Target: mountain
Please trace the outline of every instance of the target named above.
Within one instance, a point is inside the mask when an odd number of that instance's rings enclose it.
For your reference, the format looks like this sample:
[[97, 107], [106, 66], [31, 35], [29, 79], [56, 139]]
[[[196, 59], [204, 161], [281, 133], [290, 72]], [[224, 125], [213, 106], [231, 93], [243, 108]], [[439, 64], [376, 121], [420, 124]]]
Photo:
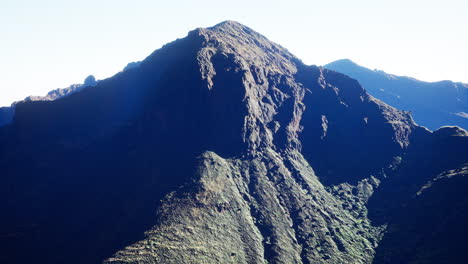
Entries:
[[2, 126], [11, 123], [14, 115], [14, 105], [13, 105], [9, 107], [0, 107], [0, 126]]
[[0, 127], [1, 209], [4, 216], [0, 220], [0, 262], [7, 263], [273, 263], [439, 263], [443, 260], [460, 262], [467, 258], [466, 243], [461, 243], [466, 235], [466, 164], [468, 160], [468, 132], [456, 127], [445, 127], [433, 132], [415, 124], [408, 112], [397, 110], [368, 95], [358, 82], [345, 75], [319, 67], [306, 65], [288, 51], [249, 28], [233, 21], [227, 21], [210, 28], [199, 28], [157, 50], [139, 64], [97, 84], [55, 101], [32, 101], [18, 104], [12, 125]]
[[90, 75], [85, 79], [83, 84], [74, 84], [66, 88], [61, 88], [50, 91], [46, 96], [29, 96], [22, 101], [15, 102], [9, 107], [0, 107], [0, 127], [9, 124], [13, 121], [15, 110], [16, 104], [29, 101], [51, 101], [56, 100], [74, 93], [84, 88], [89, 87], [96, 86], [97, 82], [94, 76]]
[[131, 62], [126, 65], [123, 70], [124, 71], [125, 71], [135, 68], [139, 67], [141, 63], [141, 61], [137, 61], [135, 62]]
[[459, 126], [468, 130], [468, 84], [460, 83], [456, 83], [451, 81], [429, 82], [420, 81], [413, 78], [398, 76], [386, 73], [380, 70], [371, 70], [361, 66], [347, 59], [343, 59], [328, 64], [322, 67], [345, 74], [355, 79], [374, 97], [396, 108], [411, 111], [416, 122], [432, 130], [435, 130], [443, 126]]
[[51, 101], [56, 100], [76, 92], [83, 88], [89, 87], [96, 86], [97, 82], [94, 76], [90, 75], [85, 79], [83, 84], [74, 84], [66, 88], [61, 88], [50, 91], [46, 96], [30, 96], [24, 99], [24, 101]]

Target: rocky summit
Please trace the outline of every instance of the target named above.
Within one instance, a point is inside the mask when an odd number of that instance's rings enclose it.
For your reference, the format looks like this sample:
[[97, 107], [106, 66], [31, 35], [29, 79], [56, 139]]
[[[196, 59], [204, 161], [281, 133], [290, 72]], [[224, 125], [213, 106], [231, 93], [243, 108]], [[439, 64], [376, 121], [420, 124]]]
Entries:
[[415, 124], [408, 112], [397, 110], [370, 96], [353, 78], [324, 68], [306, 65], [285, 49], [247, 27], [231, 20], [212, 27], [193, 30], [186, 37], [165, 45], [141, 62], [110, 78], [54, 101], [31, 101], [18, 104], [13, 122], [0, 129], [1, 202], [0, 239], [1, 263], [95, 263], [118, 264], [184, 263], [460, 263], [468, 257], [468, 244], [465, 243], [468, 202], [467, 196], [468, 133], [457, 127], [445, 127], [433, 132]]

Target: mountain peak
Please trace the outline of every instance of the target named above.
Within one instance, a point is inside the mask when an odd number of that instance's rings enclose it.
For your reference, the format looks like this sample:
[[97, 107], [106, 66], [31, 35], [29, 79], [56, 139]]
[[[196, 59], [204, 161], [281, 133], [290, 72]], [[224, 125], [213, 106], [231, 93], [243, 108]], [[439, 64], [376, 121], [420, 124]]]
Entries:
[[346, 58], [344, 59], [340, 59], [333, 62], [334, 63], [350, 64], [357, 65], [357, 63], [356, 63], [350, 59]]
[[[251, 44], [253, 43], [258, 44], [264, 42], [268, 42], [274, 44], [270, 41], [264, 36], [250, 28], [240, 23], [235, 21], [228, 20], [211, 27], [204, 28], [200, 28], [196, 30], [201, 35], [207, 34], [209, 31], [211, 37], [221, 38], [229, 41], [233, 43], [237, 39], [242, 40], [250, 39], [250, 41], [242, 41], [242, 45]], [[234, 37], [236, 39], [229, 38], [230, 37]]]
[[330, 67], [346, 67], [344, 66], [351, 67], [349, 66], [358, 67], [362, 67], [350, 59], [344, 58], [346, 59], [340, 59], [332, 62], [325, 65], [324, 66], [325, 68]]
[[208, 28], [211, 29], [219, 29], [234, 28], [238, 29], [247, 28], [246, 26], [236, 21], [231, 20], [227, 20]]
[[214, 69], [213, 59], [219, 56], [234, 59], [230, 62], [235, 62], [236, 66], [245, 70], [249, 70], [253, 68], [263, 69], [267, 72], [274, 72], [291, 76], [297, 71], [296, 63], [301, 61], [286, 49], [246, 26], [234, 21], [227, 20], [212, 27], [204, 28], [199, 28], [189, 33], [190, 39], [195, 41], [196, 56], [204, 80], [206, 80], [210, 89], [213, 85], [213, 79], [216, 73]]
[[213, 26], [204, 28], [200, 27], [192, 31], [202, 35], [207, 32], [211, 32], [226, 33], [236, 35], [249, 34], [253, 34], [257, 36], [263, 37], [258, 33], [244, 25], [238, 22], [230, 20], [226, 20]]

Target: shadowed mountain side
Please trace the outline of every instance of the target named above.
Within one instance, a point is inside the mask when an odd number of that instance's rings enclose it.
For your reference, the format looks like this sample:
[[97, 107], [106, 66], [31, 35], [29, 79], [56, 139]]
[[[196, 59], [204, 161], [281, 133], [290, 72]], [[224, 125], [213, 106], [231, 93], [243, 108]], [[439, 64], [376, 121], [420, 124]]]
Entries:
[[386, 179], [382, 180], [379, 190], [369, 201], [369, 218], [376, 224], [389, 223], [388, 231], [378, 248], [375, 263], [458, 263], [466, 257], [464, 240], [467, 233], [463, 220], [467, 217], [465, 209], [468, 205], [465, 190], [467, 186], [466, 175], [466, 162], [468, 155], [468, 133], [456, 127], [444, 127], [431, 134], [425, 133], [415, 138], [402, 159], [401, 165]]
[[447, 171], [435, 177], [434, 181], [422, 187], [422, 191], [414, 192], [411, 198], [404, 203], [404, 207], [394, 215], [388, 230], [378, 249], [374, 263], [461, 263], [466, 257], [466, 246], [465, 242], [468, 232], [466, 225], [468, 200], [466, 194], [466, 187], [468, 183], [466, 166]]
[[370, 175], [381, 176], [383, 168], [393, 163], [395, 157], [400, 156], [410, 143], [411, 132], [415, 129], [415, 125], [408, 113], [394, 109], [369, 96], [361, 86], [354, 80], [342, 74], [327, 70], [321, 70], [319, 78], [312, 78], [313, 74], [310, 69], [298, 73], [298, 78], [307, 88], [303, 103], [307, 106], [301, 121], [303, 128], [300, 138], [303, 153], [322, 180], [326, 185], [347, 182], [354, 184]]

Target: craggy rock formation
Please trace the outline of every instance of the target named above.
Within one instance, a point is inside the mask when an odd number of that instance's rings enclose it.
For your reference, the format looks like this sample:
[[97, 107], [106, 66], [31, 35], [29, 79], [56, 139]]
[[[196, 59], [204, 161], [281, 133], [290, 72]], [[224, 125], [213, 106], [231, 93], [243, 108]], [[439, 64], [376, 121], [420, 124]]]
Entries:
[[[13, 125], [0, 129], [0, 166], [4, 168], [1, 209], [8, 216], [0, 222], [0, 246], [9, 250], [0, 260], [9, 263], [158, 263], [370, 263], [403, 258], [401, 263], [421, 257], [417, 253], [398, 256], [399, 246], [391, 242], [405, 235], [385, 227], [413, 221], [417, 216], [404, 214], [405, 204], [411, 203], [417, 208], [421, 203], [411, 194], [443, 192], [448, 198], [451, 194], [442, 182], [463, 177], [462, 168], [467, 161], [465, 130], [450, 127], [433, 133], [416, 125], [408, 113], [394, 109], [368, 95], [358, 82], [340, 73], [304, 64], [285, 49], [239, 23], [227, 21], [210, 28], [200, 28], [156, 51], [139, 64], [89, 88], [53, 102], [29, 102], [19, 105]], [[434, 217], [431, 224], [452, 231], [457, 227], [438, 224]], [[411, 239], [429, 234], [417, 228]], [[453, 249], [435, 252], [441, 259]], [[419, 248], [423, 252], [435, 245], [430, 243]], [[447, 207], [450, 212], [460, 207]]]

